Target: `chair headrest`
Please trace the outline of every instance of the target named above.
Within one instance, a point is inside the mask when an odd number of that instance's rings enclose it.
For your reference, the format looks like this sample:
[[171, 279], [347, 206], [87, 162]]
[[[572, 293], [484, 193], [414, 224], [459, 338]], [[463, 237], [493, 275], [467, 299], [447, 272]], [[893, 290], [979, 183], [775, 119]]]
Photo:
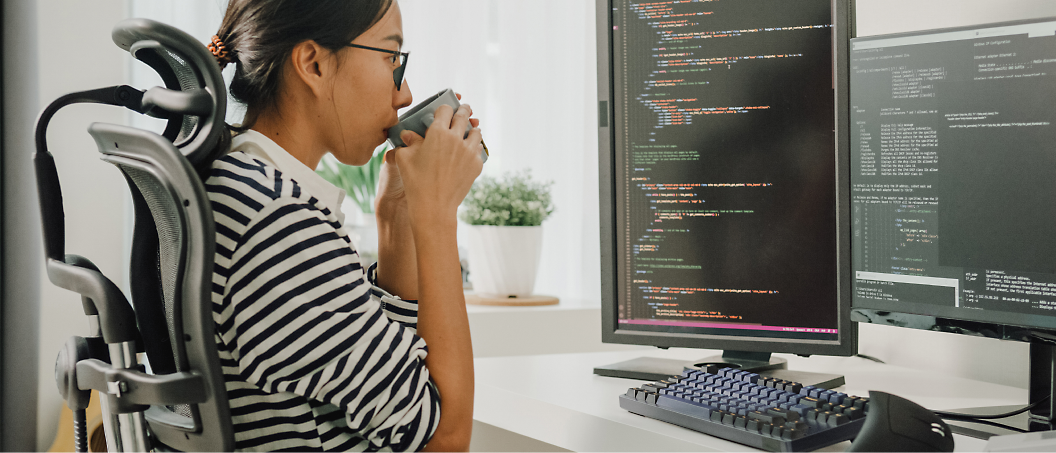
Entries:
[[148, 65], [160, 75], [166, 86], [149, 89], [144, 95], [144, 106], [141, 112], [169, 120], [163, 136], [172, 142], [196, 169], [220, 156], [212, 154], [219, 149], [217, 145], [227, 132], [224, 121], [226, 114], [226, 88], [217, 62], [203, 44], [188, 34], [174, 27], [148, 19], [134, 18], [117, 23], [112, 32], [112, 39], [117, 45]]

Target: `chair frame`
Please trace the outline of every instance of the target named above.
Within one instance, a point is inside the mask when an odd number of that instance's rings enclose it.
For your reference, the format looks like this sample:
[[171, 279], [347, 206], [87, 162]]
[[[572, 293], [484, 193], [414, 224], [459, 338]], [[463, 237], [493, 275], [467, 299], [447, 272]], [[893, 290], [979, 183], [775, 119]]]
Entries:
[[[156, 70], [167, 85], [143, 91], [127, 86], [115, 86], [65, 95], [44, 109], [37, 123], [35, 163], [43, 224], [47, 273], [53, 284], [82, 295], [82, 307], [92, 330], [88, 337], [72, 337], [56, 359], [56, 379], [67, 404], [82, 417], [92, 389], [100, 392], [108, 451], [188, 450], [201, 451], [228, 451], [234, 448], [233, 429], [215, 338], [211, 296], [215, 233], [211, 206], [200, 177], [226, 142], [226, 90], [215, 60], [202, 44], [178, 29], [142, 18], [119, 22], [112, 32], [113, 42]], [[48, 123], [61, 108], [80, 102], [121, 106], [144, 114], [169, 119], [163, 134], [113, 124], [93, 123], [88, 130], [104, 160], [120, 168], [127, 179], [136, 207], [136, 235], [153, 235], [153, 248], [134, 256], [154, 262], [132, 262], [134, 276], [137, 266], [158, 266], [160, 258], [157, 242], [162, 214], [151, 210], [154, 206], [174, 207], [180, 245], [175, 257], [175, 285], [166, 299], [171, 302], [171, 320], [148, 319], [143, 304], [156, 304], [161, 288], [145, 301], [133, 291], [133, 302], [87, 258], [65, 254], [65, 224], [58, 173], [46, 140]], [[152, 351], [145, 343], [163, 337], [176, 371], [150, 375], [137, 359], [138, 352]], [[159, 337], [146, 326], [166, 325], [170, 332]], [[187, 406], [189, 416], [178, 414], [165, 406]], [[134, 176], [150, 179], [144, 187]], [[78, 452], [85, 447], [79, 435]]]

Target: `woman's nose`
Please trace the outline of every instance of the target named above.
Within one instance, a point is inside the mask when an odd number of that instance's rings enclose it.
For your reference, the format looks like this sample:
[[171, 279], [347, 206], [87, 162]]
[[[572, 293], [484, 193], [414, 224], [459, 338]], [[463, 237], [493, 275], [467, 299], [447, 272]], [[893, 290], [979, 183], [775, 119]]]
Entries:
[[398, 109], [410, 106], [413, 100], [412, 94], [409, 85], [409, 81], [405, 78], [402, 83], [400, 90], [395, 93], [394, 100], [394, 106]]

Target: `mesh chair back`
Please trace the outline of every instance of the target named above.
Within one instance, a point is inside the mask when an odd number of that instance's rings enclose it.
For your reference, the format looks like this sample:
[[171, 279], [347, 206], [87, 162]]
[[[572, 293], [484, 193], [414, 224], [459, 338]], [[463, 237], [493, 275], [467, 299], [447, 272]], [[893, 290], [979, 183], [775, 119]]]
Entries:
[[[142, 284], [133, 293], [133, 301], [145, 343], [157, 343], [157, 337], [164, 338], [172, 347], [167, 351], [155, 347], [155, 355], [150, 357], [151, 369], [157, 374], [174, 371], [187, 371], [202, 374], [210, 397], [205, 403], [167, 407], [153, 407], [145, 413], [153, 435], [164, 445], [181, 450], [224, 450], [233, 448], [231, 420], [215, 341], [212, 314], [211, 288], [215, 233], [210, 203], [196, 171], [173, 144], [154, 133], [117, 125], [96, 123], [88, 129], [96, 141], [104, 160], [117, 166], [131, 182], [137, 213], [134, 246], [140, 245], [139, 255], [147, 259], [134, 274], [142, 276], [147, 283], [161, 282], [159, 287]], [[160, 335], [148, 340], [148, 324], [141, 320], [155, 314], [153, 325], [163, 325]]]

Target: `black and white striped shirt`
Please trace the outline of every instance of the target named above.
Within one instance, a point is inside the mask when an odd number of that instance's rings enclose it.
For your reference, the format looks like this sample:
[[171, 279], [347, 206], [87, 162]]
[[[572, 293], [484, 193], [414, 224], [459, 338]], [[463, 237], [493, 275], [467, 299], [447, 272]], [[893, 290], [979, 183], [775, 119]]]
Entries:
[[[216, 260], [213, 278], [213, 298], [216, 339], [224, 372], [238, 449], [260, 451], [305, 450], [418, 450], [429, 440], [439, 420], [439, 396], [424, 364], [426, 342], [416, 335], [417, 303], [398, 299], [371, 285], [348, 235], [343, 231], [338, 207], [328, 205], [305, 189], [319, 182], [298, 183], [317, 176], [306, 166], [285, 172], [292, 164], [273, 162], [291, 156], [261, 134], [249, 130], [235, 138], [231, 153], [215, 162], [206, 183], [216, 222]], [[344, 192], [335, 197], [325, 194], [330, 203], [339, 203]]]

